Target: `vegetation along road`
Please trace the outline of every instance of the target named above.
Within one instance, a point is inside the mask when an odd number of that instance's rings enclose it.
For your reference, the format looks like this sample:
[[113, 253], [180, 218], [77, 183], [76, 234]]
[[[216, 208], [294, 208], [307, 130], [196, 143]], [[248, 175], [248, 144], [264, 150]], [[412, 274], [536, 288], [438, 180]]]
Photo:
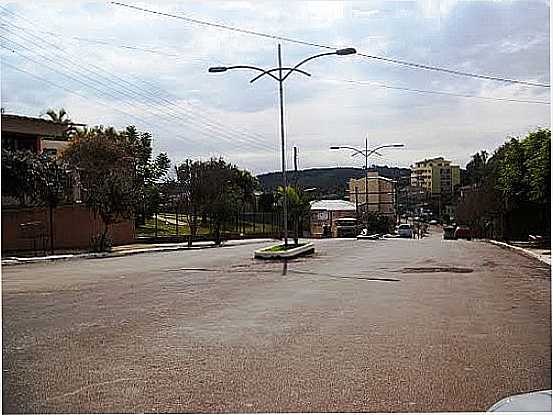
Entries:
[[317, 254], [287, 263], [255, 261], [252, 257], [253, 245], [113, 258], [5, 267], [3, 273], [3, 403], [5, 412], [279, 412], [482, 411], [504, 396], [551, 387], [550, 269], [534, 260], [480, 241], [445, 241], [436, 233], [422, 240], [357, 241], [340, 239], [316, 241]]

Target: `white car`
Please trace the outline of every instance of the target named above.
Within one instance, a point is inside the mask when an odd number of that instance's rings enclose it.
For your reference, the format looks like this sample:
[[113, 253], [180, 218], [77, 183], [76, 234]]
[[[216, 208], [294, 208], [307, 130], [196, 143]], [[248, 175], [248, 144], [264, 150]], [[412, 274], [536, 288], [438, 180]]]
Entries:
[[397, 229], [398, 236], [404, 238], [412, 238], [413, 236], [413, 230], [411, 224], [400, 224]]
[[488, 412], [526, 412], [530, 413], [535, 412], [551, 412], [552, 406], [552, 390], [546, 390], [544, 391], [538, 391], [529, 393], [510, 396], [501, 400], [488, 409]]

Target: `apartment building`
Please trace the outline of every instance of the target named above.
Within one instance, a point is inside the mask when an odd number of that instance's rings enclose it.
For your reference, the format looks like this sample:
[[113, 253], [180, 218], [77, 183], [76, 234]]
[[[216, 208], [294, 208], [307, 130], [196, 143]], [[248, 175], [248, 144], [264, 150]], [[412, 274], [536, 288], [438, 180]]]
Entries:
[[[360, 211], [367, 208], [369, 212], [393, 216], [397, 213], [395, 207], [396, 202], [395, 191], [395, 181], [385, 177], [379, 176], [377, 172], [368, 172], [367, 182], [364, 178], [356, 179], [350, 178], [348, 185], [349, 199], [351, 203], [356, 203]], [[365, 190], [365, 183], [367, 183], [367, 190]]]
[[437, 158], [427, 159], [417, 162], [412, 166], [411, 181], [411, 185], [422, 189], [434, 195], [441, 194], [441, 195], [452, 194], [456, 186], [460, 184], [460, 170], [459, 166], [450, 164], [452, 162], [441, 157], [435, 157]]

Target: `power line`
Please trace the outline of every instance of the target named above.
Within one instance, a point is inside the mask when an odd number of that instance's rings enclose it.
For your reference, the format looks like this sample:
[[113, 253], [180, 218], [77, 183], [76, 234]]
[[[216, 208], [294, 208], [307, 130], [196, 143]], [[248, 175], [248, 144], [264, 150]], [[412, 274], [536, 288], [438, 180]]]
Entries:
[[[336, 50], [337, 48], [327, 45], [295, 39], [287, 37], [260, 32], [227, 25], [220, 24], [169, 13], [157, 11], [136, 6], [114, 1], [111, 4], [132, 9], [143, 12], [182, 20], [190, 23], [213, 27], [220, 29], [261, 37], [321, 48]], [[358, 55], [366, 58], [417, 69], [436, 71], [455, 75], [495, 81], [530, 86], [550, 88], [549, 84], [540, 83], [479, 74], [460, 71], [446, 68], [411, 62], [399, 59], [379, 56], [359, 52]]]
[[394, 86], [368, 81], [367, 81], [336, 79], [314, 78], [323, 81], [338, 82], [354, 84], [366, 86], [372, 86], [381, 88], [427, 94], [433, 94], [467, 98], [472, 98], [485, 100], [498, 101], [521, 103], [551, 105], [551, 103], [547, 101], [531, 100], [504, 98], [483, 96], [457, 93], [452, 93], [443, 91], [427, 90]]
[[[177, 113], [184, 111], [191, 122], [195, 123], [200, 122], [204, 124], [209, 128], [215, 129], [217, 133], [229, 143], [242, 142], [246, 142], [250, 145], [273, 151], [273, 148], [263, 143], [265, 138], [255, 133], [251, 133], [242, 129], [221, 124], [217, 121], [208, 119], [203, 109], [200, 114], [192, 108], [186, 108], [162, 97], [159, 97], [157, 91], [153, 94], [145, 94], [140, 88], [124, 79], [103, 69], [91, 63], [88, 65], [108, 74], [109, 79], [88, 68], [83, 68], [81, 60], [74, 65], [79, 71], [83, 70], [106, 80], [111, 83], [121, 87], [121, 83], [110, 79], [112, 77], [117, 78], [134, 89], [129, 92], [144, 97], [148, 101], [156, 101], [159, 103], [163, 102], [177, 108]], [[28, 34], [24, 35], [32, 37], [39, 41], [43, 41], [60, 51], [67, 56], [71, 56], [66, 51], [55, 44], [46, 41], [40, 37], [28, 32], [25, 28], [12, 23], [3, 22], [20, 30], [16, 33], [4, 27], [2, 28], [8, 31], [12, 34], [21, 37], [20, 31]], [[31, 21], [6, 9], [4, 10], [18, 18], [31, 22]], [[97, 80], [86, 75], [81, 75], [98, 84]], [[123, 87], [125, 95], [128, 97], [128, 87]], [[147, 84], [147, 82], [137, 79], [142, 83]], [[49, 57], [45, 57], [45, 59], [52, 61]], [[169, 115], [175, 117], [174, 113]], [[209, 121], [200, 121], [204, 119]]]
[[[72, 89], [54, 82], [4, 61], [3, 60], [2, 65], [25, 74], [56, 88], [64, 90], [68, 93], [79, 97], [88, 102], [92, 102], [89, 96], [84, 95], [77, 92]], [[134, 118], [140, 122], [145, 126], [151, 128], [160, 128], [160, 125], [154, 125], [150, 122], [140, 117], [122, 110], [116, 106], [110, 105], [105, 101], [104, 101], [99, 103], [110, 108], [111, 109], [128, 117]], [[185, 137], [179, 134], [176, 134], [166, 128], [161, 127], [162, 130], [169, 132], [172, 136], [180, 141], [189, 142], [189, 137]], [[217, 157], [222, 156], [226, 156], [226, 154], [220, 151], [214, 151], [213, 146], [210, 151], [211, 156], [216, 155]], [[194, 153], [189, 156], [194, 155], [200, 157], [203, 155], [199, 153]]]
[[[215, 128], [217, 134], [221, 137], [225, 137], [228, 143], [236, 144], [236, 142], [244, 142], [241, 136], [236, 136], [235, 134], [231, 134], [225, 127], [209, 122], [203, 122], [209, 128]], [[77, 67], [79, 71], [77, 76], [81, 76], [101, 86], [105, 87], [107, 85], [90, 76], [80, 73], [84, 70], [94, 75], [107, 80], [111, 84], [121, 86], [121, 84], [86, 68], [82, 68], [82, 66], [77, 64], [72, 65]], [[50, 56], [41, 55], [40, 53], [34, 52], [43, 58], [51, 62], [71, 70], [73, 70], [67, 66], [67, 61], [70, 65], [71, 63], [70, 59], [68, 62], [65, 58], [62, 62], [52, 60]], [[272, 150], [273, 149], [263, 144], [254, 138], [248, 139], [248, 145], [259, 146], [263, 147], [263, 149]], [[140, 95], [148, 100], [157, 100], [158, 104], [162, 98], [148, 96], [142, 93], [142, 91], [138, 90], [138, 94], [136, 91], [130, 91], [134, 95]], [[127, 97], [134, 99], [133, 95], [129, 95], [129, 91], [125, 86], [122, 92], [116, 91], [115, 94], [123, 94]], [[172, 117], [182, 122], [183, 120], [173, 113], [167, 111], [167, 115]], [[32, 50], [10, 39], [9, 41], [24, 49], [31, 51]], [[78, 82], [83, 82], [71, 76], [64, 73], [62, 74]], [[167, 103], [174, 106], [177, 106], [169, 100], [163, 100]], [[23, 39], [20, 33], [14, 34], [16, 33], [10, 32]], [[196, 119], [190, 119], [190, 122], [197, 123]], [[25, 58], [32, 60], [31, 58], [21, 55]], [[36, 63], [45, 65], [43, 63], [34, 61]], [[128, 82], [126, 83], [134, 87], [135, 86]], [[115, 90], [109, 86], [107, 86], [111, 90]], [[37, 37], [31, 34], [30, 33], [29, 36]], [[201, 116], [195, 115], [198, 119]], [[90, 83], [85, 85], [90, 87]], [[200, 133], [205, 135], [205, 131]], [[148, 109], [151, 107], [148, 107], [147, 111], [152, 112]], [[3, 27], [4, 30], [10, 30]], [[204, 129], [205, 125], [201, 125]], [[97, 90], [99, 88], [93, 87]], [[189, 111], [187, 108], [185, 111]]]
[[[82, 98], [88, 102], [92, 102], [91, 101], [90, 97], [77, 92], [72, 89], [65, 86], [51, 81], [45, 78], [23, 69], [9, 63], [4, 60], [2, 64], [12, 69], [26, 74], [32, 77], [56, 88], [61, 89], [71, 94]], [[152, 125], [151, 123], [144, 119], [135, 115], [122, 110], [117, 107], [111, 105], [107, 105], [112, 109], [122, 114], [133, 118], [141, 122], [146, 125]], [[100, 100], [102, 105], [106, 105], [107, 101]], [[188, 138], [182, 137], [183, 141], [188, 141]], [[183, 136], [178, 136], [176, 137], [180, 138]], [[0, 46], [0, 47], [5, 48], [4, 46]]]

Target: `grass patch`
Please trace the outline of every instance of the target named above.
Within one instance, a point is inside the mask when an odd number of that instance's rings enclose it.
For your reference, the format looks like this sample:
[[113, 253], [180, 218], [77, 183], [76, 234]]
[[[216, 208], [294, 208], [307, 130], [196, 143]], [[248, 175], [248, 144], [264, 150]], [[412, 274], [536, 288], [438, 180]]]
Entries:
[[289, 244], [287, 250], [285, 246], [286, 245], [277, 245], [263, 249], [263, 251], [268, 252], [285, 252], [288, 250], [307, 245], [304, 243], [300, 243], [302, 244]]

